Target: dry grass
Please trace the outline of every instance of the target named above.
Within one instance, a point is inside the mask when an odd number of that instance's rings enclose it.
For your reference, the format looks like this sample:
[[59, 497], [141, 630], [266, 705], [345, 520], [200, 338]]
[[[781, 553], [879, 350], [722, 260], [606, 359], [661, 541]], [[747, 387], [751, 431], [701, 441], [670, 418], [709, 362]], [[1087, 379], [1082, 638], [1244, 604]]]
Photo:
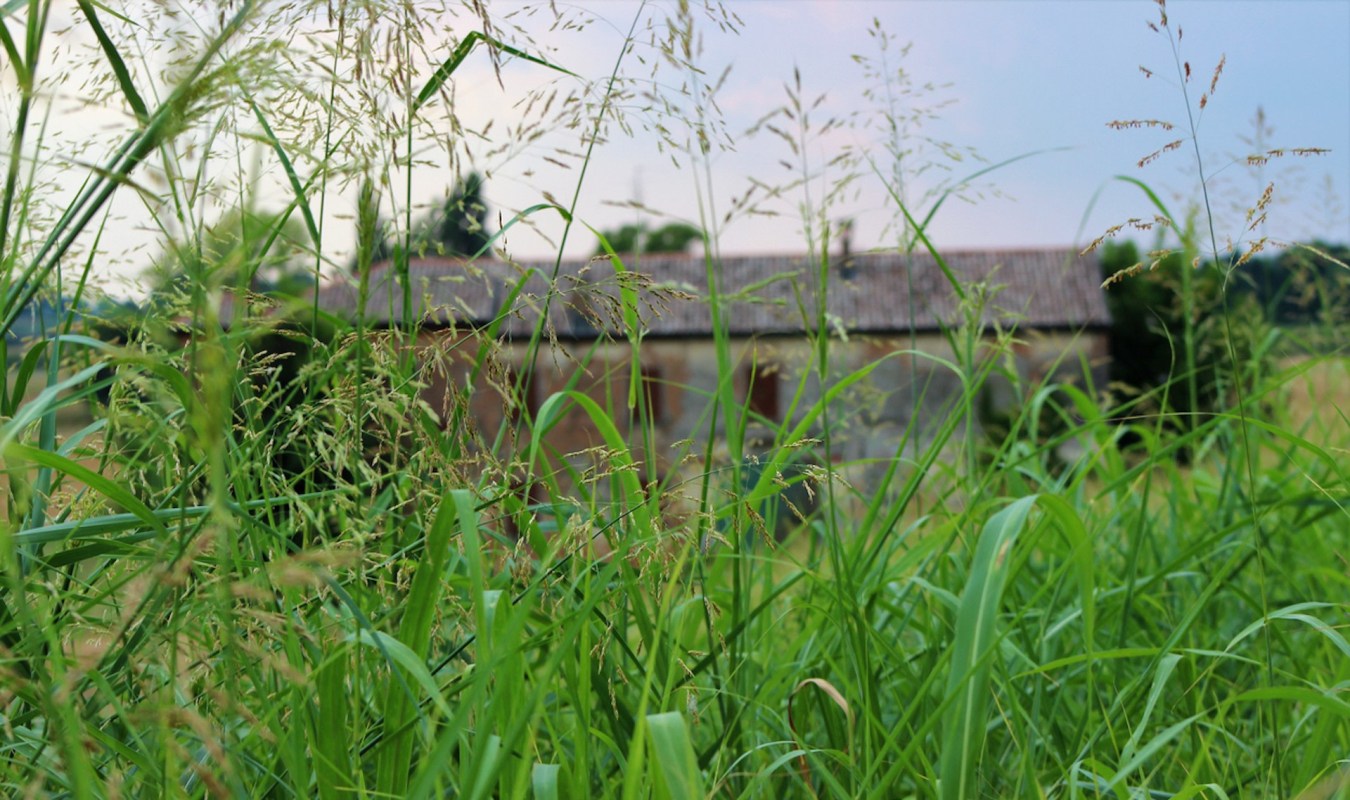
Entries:
[[1350, 447], [1350, 356], [1314, 357], [1303, 356], [1284, 360], [1280, 365], [1282, 370], [1299, 371], [1287, 385], [1284, 409], [1289, 429], [1295, 431], [1308, 431], [1310, 439], [1325, 442], [1329, 447], [1342, 448]]

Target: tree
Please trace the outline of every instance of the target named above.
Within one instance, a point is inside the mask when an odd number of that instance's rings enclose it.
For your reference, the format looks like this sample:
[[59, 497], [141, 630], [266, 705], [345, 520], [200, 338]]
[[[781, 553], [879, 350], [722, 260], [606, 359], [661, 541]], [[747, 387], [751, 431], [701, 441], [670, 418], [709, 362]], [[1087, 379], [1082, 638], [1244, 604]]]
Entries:
[[[1110, 334], [1110, 377], [1113, 385], [1130, 393], [1152, 393], [1153, 400], [1133, 413], [1144, 413], [1147, 408], [1170, 416], [1169, 422], [1184, 430], [1196, 424], [1199, 416], [1223, 410], [1233, 399], [1234, 388], [1243, 384], [1248, 392], [1262, 362], [1270, 357], [1259, 346], [1268, 329], [1266, 316], [1252, 292], [1244, 292], [1225, 281], [1227, 265], [1237, 262], [1235, 257], [1192, 265], [1193, 257], [1184, 251], [1142, 256], [1133, 242], [1106, 242], [1101, 251], [1100, 269], [1107, 281], [1106, 304], [1112, 319]], [[1194, 376], [1186, 375], [1184, 271], [1190, 271], [1194, 332], [1193, 351]], [[1119, 275], [1125, 269], [1133, 274]]]
[[[420, 257], [430, 252], [440, 255], [468, 258], [486, 250], [491, 239], [487, 226], [488, 206], [482, 195], [484, 177], [476, 172], [472, 172], [451, 189], [439, 206], [414, 221], [407, 239], [410, 253]], [[402, 250], [404, 238], [396, 236], [377, 240], [372, 255], [372, 263], [394, 259]]]
[[1234, 285], [1238, 290], [1253, 294], [1273, 321], [1283, 325], [1304, 325], [1322, 322], [1330, 326], [1343, 325], [1350, 316], [1350, 272], [1344, 265], [1350, 262], [1350, 246], [1315, 241], [1310, 245], [1291, 246], [1271, 255], [1252, 258], [1241, 268]]
[[488, 208], [482, 197], [483, 178], [478, 172], [472, 172], [449, 194], [433, 227], [432, 240], [445, 250], [446, 254], [467, 257], [475, 255], [486, 248], [491, 238], [486, 226]]
[[[694, 242], [702, 240], [704, 234], [697, 228], [684, 223], [670, 223], [654, 230], [649, 230], [645, 223], [626, 224], [618, 229], [601, 233], [616, 253], [686, 253]], [[598, 244], [595, 254], [600, 256], [606, 252], [602, 244]]]

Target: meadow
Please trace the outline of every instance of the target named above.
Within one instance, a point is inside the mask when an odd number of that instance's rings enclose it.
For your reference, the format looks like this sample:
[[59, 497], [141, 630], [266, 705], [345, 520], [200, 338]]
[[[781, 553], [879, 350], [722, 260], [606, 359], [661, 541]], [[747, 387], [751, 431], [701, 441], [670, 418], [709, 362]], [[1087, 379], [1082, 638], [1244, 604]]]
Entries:
[[[1350, 372], [1340, 317], [1282, 328], [1229, 305], [1228, 280], [1203, 299], [1201, 270], [1178, 270], [1170, 373], [1157, 387], [1098, 386], [1088, 363], [1070, 380], [1029, 382], [1007, 366], [1017, 332], [984, 324], [985, 287], [958, 287], [968, 306], [946, 332], [958, 381], [939, 425], [904, 437], [875, 492], [843, 482], [832, 454], [830, 393], [769, 430], [768, 462], [752, 462], [748, 401], [736, 393], [729, 336], [715, 336], [720, 381], [706, 435], [688, 445], [706, 468], [680, 485], [642, 485], [643, 397], [609, 409], [562, 391], [482, 431], [467, 412], [469, 395], [495, 380], [494, 328], [469, 338], [473, 376], [449, 410], [430, 409], [420, 393], [439, 368], [412, 349], [415, 319], [389, 330], [318, 314], [311, 296], [254, 291], [292, 239], [316, 282], [331, 268], [320, 205], [329, 189], [357, 196], [354, 265], [364, 293], [381, 243], [403, 237], [390, 269], [408, 271], [412, 131], [445, 102], [465, 58], [517, 58], [554, 73], [550, 60], [499, 39], [484, 8], [479, 32], [428, 64], [414, 5], [228, 3], [179, 48], [167, 81], [153, 91], [136, 23], [95, 0], [77, 0], [77, 23], [92, 30], [90, 102], [119, 103], [130, 119], [64, 207], [50, 208], [35, 164], [42, 156], [48, 2], [0, 3], [11, 134], [0, 214], [1, 333], [36, 296], [91, 297], [106, 207], [131, 194], [157, 211], [174, 277], [121, 338], [102, 336], [73, 317], [8, 360], [0, 406], [6, 520], [0, 527], [0, 793], [10, 797], [503, 798], [1319, 798], [1350, 797], [1350, 644], [1346, 639]], [[285, 212], [221, 246], [202, 210], [247, 182], [255, 145], [286, 179]], [[1236, 281], [1244, 266], [1207, 233], [1205, 205], [1181, 219], [1140, 181], [1166, 246]], [[780, 543], [763, 521], [797, 474], [781, 470], [803, 451], [821, 466], [807, 475], [818, 506]], [[567, 473], [543, 436], [548, 427], [584, 417], [606, 438], [589, 474]], [[848, 383], [830, 364], [838, 328], [820, 306], [801, 312], [822, 386]], [[702, 92], [687, 39], [703, 18], [684, 6], [671, 13], [669, 66]], [[566, 111], [597, 140], [622, 92], [612, 78]], [[981, 433], [980, 395], [997, 378], [1021, 399], [997, 437]], [[828, 285], [832, 217], [805, 195], [805, 242]], [[901, 246], [930, 251], [923, 210], [894, 192]], [[565, 219], [570, 236], [591, 235], [566, 202], [545, 197], [502, 228], [545, 214]], [[641, 353], [642, 308], [622, 294], [619, 337]], [[707, 235], [708, 305], [719, 320], [716, 237]], [[314, 47], [304, 58], [279, 46], [281, 31], [310, 30]], [[1161, 36], [1174, 37], [1163, 6], [1140, 5]], [[686, 152], [695, 171], [713, 169], [696, 132]], [[218, 150], [232, 179], [208, 178], [205, 165]], [[551, 334], [540, 320], [529, 343], [544, 354]], [[796, 97], [799, 135], [807, 136], [808, 102]], [[872, 177], [892, 174], [876, 159], [857, 166]], [[543, 497], [521, 496], [522, 478], [542, 486]], [[595, 266], [626, 272], [620, 253]], [[1118, 282], [1150, 279], [1148, 264]]]

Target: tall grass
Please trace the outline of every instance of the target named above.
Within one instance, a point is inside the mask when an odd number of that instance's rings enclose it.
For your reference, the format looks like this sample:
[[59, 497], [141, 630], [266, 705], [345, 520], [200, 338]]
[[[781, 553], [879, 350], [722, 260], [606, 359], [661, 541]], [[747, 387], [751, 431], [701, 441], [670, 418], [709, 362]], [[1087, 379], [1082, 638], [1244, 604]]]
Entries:
[[[39, 293], [86, 291], [109, 202], [137, 192], [186, 258], [187, 284], [122, 344], [98, 342], [65, 324], [6, 370], [0, 409], [7, 513], [0, 544], [0, 787], [15, 797], [1102, 797], [1345, 797], [1349, 747], [1345, 463], [1350, 427], [1343, 413], [1287, 402], [1310, 385], [1345, 386], [1343, 356], [1266, 369], [1232, 359], [1233, 405], [1170, 427], [1138, 401], [1104, 406], [1087, 364], [1074, 379], [1025, 380], [1010, 363], [1015, 334], [990, 323], [990, 286], [956, 286], [966, 305], [947, 333], [953, 360], [916, 352], [959, 378], [934, 428], [905, 430], [876, 489], [849, 486], [850, 464], [836, 464], [836, 400], [869, 380], [876, 363], [848, 370], [826, 309], [834, 196], [803, 195], [805, 246], [820, 269], [804, 279], [802, 325], [814, 352], [781, 422], [756, 417], [735, 388], [735, 350], [725, 324], [710, 143], [719, 139], [712, 92], [696, 68], [696, 11], [674, 13], [662, 54], [692, 87], [688, 140], [673, 139], [698, 174], [719, 381], [701, 435], [687, 447], [698, 474], [644, 487], [639, 464], [652, 457], [650, 412], [639, 390], [608, 406], [584, 392], [588, 354], [580, 352], [571, 385], [531, 410], [503, 370], [498, 328], [529, 283], [523, 276], [496, 326], [435, 351], [414, 351], [413, 319], [391, 332], [313, 313], [287, 328], [248, 289], [290, 215], [301, 217], [315, 275], [331, 261], [321, 204], [339, 186], [359, 187], [357, 273], [366, 299], [382, 211], [400, 212], [393, 234], [411, 231], [411, 142], [444, 103], [465, 58], [527, 58], [542, 72], [558, 66], [525, 42], [507, 43], [489, 16], [449, 54], [430, 52], [416, 7], [339, 4], [335, 11], [239, 2], [192, 39], [164, 85], [138, 60], [139, 22], [81, 0], [79, 24], [91, 29], [112, 96], [130, 112], [126, 135], [57, 215], [38, 206], [44, 41], [51, 4], [35, 0], [0, 7], [15, 111], [0, 229], [4, 331]], [[247, 141], [261, 141], [286, 178], [289, 205], [270, 232], [221, 258], [201, 258], [207, 211], [223, 197], [247, 208], [244, 174], [214, 172], [222, 152], [242, 164]], [[785, 544], [763, 535], [803, 453], [824, 467], [805, 471], [822, 505]], [[625, 91], [626, 52], [577, 108], [588, 145], [602, 138]], [[637, 266], [609, 254], [620, 285], [618, 317], [635, 379], [644, 342]], [[1021, 400], [999, 439], [983, 439], [977, 408], [991, 381], [1006, 381]], [[548, 430], [583, 419], [603, 440], [584, 467], [551, 448]], [[476, 427], [467, 398], [491, 390], [517, 409], [497, 431]], [[445, 409], [427, 407], [420, 388], [454, 372], [457, 358], [470, 368]], [[1187, 326], [1169, 392], [1194, 391], [1196, 342]], [[909, 245], [930, 249], [922, 218], [892, 186]], [[56, 415], [109, 391], [86, 428], [61, 431]], [[305, 57], [278, 56], [277, 36], [302, 24], [315, 30]], [[800, 77], [793, 87], [796, 153], [813, 133]], [[272, 332], [305, 342], [311, 356], [297, 363], [258, 342]], [[507, 224], [550, 213], [575, 226], [575, 208], [544, 200]], [[528, 358], [546, 359], [551, 334], [539, 315]], [[799, 162], [801, 189], [843, 167]], [[405, 248], [395, 270], [406, 300], [414, 291]], [[564, 301], [554, 285], [535, 306]], [[857, 178], [898, 174], [880, 164]]]

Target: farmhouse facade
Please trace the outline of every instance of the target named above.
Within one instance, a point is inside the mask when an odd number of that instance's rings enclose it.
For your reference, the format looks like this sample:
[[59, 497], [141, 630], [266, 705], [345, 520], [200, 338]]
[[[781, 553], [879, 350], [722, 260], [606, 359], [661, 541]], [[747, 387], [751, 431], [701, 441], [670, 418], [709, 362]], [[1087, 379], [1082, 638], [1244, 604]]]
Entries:
[[[712, 413], [719, 377], [710, 286], [716, 286], [734, 370], [734, 397], [751, 411], [746, 435], [766, 448], [780, 423], [797, 423], [821, 396], [813, 341], [804, 334], [823, 321], [831, 336], [830, 383], [869, 366], [871, 371], [828, 405], [834, 458], [857, 463], [891, 460], [907, 430], [927, 436], [944, 417], [962, 382], [947, 331], [976, 320], [986, 331], [1015, 329], [1014, 368], [1023, 379], [1038, 380], [1055, 370], [1081, 375], [1083, 364], [1101, 365], [1106, 357], [1109, 320], [1096, 263], [1068, 249], [966, 251], [944, 254], [944, 267], [928, 254], [864, 253], [827, 265], [795, 255], [741, 256], [706, 261], [702, 256], [649, 255], [618, 268], [608, 259], [535, 263], [423, 258], [408, 265], [410, 312], [424, 360], [444, 366], [426, 373], [424, 399], [448, 420], [457, 391], [462, 394], [479, 347], [491, 351], [489, 367], [469, 399], [469, 416], [488, 439], [524, 410], [533, 418], [546, 397], [566, 388], [583, 392], [608, 412], [625, 434], [644, 429], [636, 420], [647, 414], [651, 438], [629, 436], [635, 457], [664, 473], [690, 454], [679, 445], [693, 440], [695, 453], [722, 430], [724, 415]], [[330, 313], [350, 319], [362, 315], [371, 327], [399, 327], [405, 318], [403, 285], [389, 265], [373, 267], [363, 310], [355, 280], [335, 282], [321, 289], [320, 304]], [[601, 443], [598, 430], [575, 408], [546, 434], [554, 454], [579, 461]], [[989, 381], [990, 403], [1006, 409], [1016, 403], [1010, 380]], [[546, 320], [532, 364], [526, 364], [532, 334], [542, 317]], [[637, 360], [630, 343], [640, 337]], [[947, 272], [967, 295], [960, 297]]]

